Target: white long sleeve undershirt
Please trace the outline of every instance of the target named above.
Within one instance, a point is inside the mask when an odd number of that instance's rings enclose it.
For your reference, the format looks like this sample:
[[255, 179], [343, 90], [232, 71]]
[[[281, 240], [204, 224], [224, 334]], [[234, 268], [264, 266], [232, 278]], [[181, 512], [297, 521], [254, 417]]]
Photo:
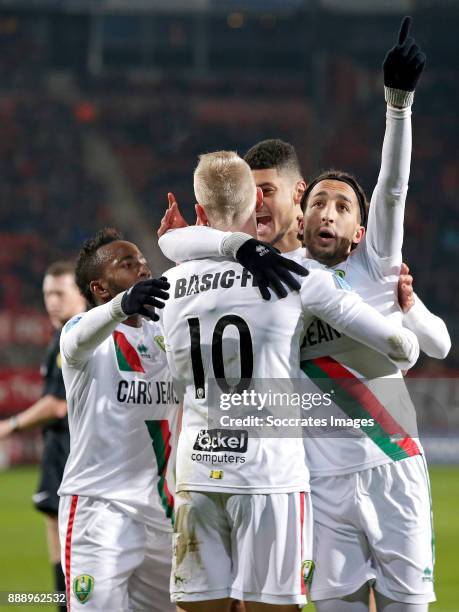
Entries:
[[70, 321], [70, 325], [67, 331], [65, 326], [61, 335], [61, 352], [69, 365], [75, 365], [88, 360], [94, 351], [116, 328], [119, 323], [125, 320], [128, 316], [121, 310], [121, 302], [124, 292], [119, 294], [108, 303], [95, 307], [83, 315], [78, 322]]
[[369, 212], [366, 234], [366, 241], [375, 253], [381, 258], [401, 258], [403, 239], [404, 211], [409, 179], [412, 143], [411, 122], [411, 107], [399, 109], [388, 106], [386, 114], [386, 127], [382, 151], [380, 172], [377, 183], [372, 195]]
[[[218, 257], [223, 255], [222, 248], [225, 238], [231, 237], [232, 232], [226, 232], [205, 226], [188, 226], [188, 227], [170, 230], [158, 239], [158, 246], [166, 257], [175, 263], [181, 263], [192, 260]], [[252, 238], [247, 233], [247, 239]]]
[[403, 317], [403, 325], [415, 333], [418, 338], [421, 350], [430, 357], [438, 359], [444, 359], [450, 351], [451, 345], [451, 340], [446, 326], [443, 320], [429, 311], [420, 298], [414, 293], [415, 302], [414, 305]]

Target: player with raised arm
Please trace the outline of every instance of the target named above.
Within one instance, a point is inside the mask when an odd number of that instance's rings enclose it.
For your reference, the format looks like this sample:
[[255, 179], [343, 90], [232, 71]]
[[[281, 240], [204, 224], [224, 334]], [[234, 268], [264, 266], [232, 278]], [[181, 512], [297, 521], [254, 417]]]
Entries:
[[[250, 276], [235, 262], [218, 258], [189, 262], [166, 272], [172, 293], [163, 314], [168, 362], [177, 388], [184, 397], [183, 425], [177, 452], [177, 514], [171, 592], [181, 611], [217, 612], [229, 610], [230, 598], [244, 600], [247, 611], [275, 608], [290, 612], [305, 601], [302, 567], [311, 560], [311, 542], [308, 476], [301, 439], [259, 438], [239, 428], [228, 442], [228, 432], [217, 429], [207, 430], [208, 410], [212, 402], [212, 377], [225, 389], [232, 372], [239, 372], [238, 391], [253, 379], [287, 379], [304, 378], [299, 367], [299, 347], [305, 328], [317, 314], [341, 330], [392, 359], [413, 362], [413, 335], [392, 326], [354, 293], [336, 288], [333, 275], [312, 262], [308, 263], [309, 275], [302, 281], [299, 293], [290, 293], [282, 300], [275, 298], [261, 308], [262, 299]], [[204, 222], [224, 230], [244, 231], [256, 236], [256, 208], [260, 209], [262, 194], [256, 187], [248, 165], [234, 153], [224, 151], [201, 156], [194, 177], [198, 216]]]
[[62, 369], [67, 392], [68, 414], [71, 437], [70, 453], [60, 490], [59, 522], [62, 566], [65, 571], [69, 609], [125, 611], [130, 610], [174, 611], [169, 595], [172, 523], [174, 515], [172, 460], [177, 430], [178, 408], [167, 365], [162, 334], [153, 307], [162, 308], [169, 286], [165, 279], [153, 279], [146, 261], [136, 245], [124, 240], [116, 230], [106, 228], [84, 244], [77, 261], [76, 276], [78, 285], [93, 309], [70, 320], [63, 330], [61, 340]]
[[[425, 610], [434, 596], [432, 586], [433, 569], [428, 482], [420, 444], [405, 432], [398, 441], [387, 432], [383, 435], [356, 439], [311, 439], [307, 444], [313, 477], [312, 495], [315, 512], [315, 533], [317, 568], [312, 587], [312, 595], [320, 612], [368, 610], [368, 582], [375, 581], [379, 609], [399, 611], [408, 605], [414, 611]], [[364, 194], [354, 178], [344, 173], [330, 172], [313, 181], [302, 199], [305, 210], [304, 239], [310, 255], [337, 269], [355, 289], [384, 314], [394, 320], [401, 320], [402, 316], [395, 298], [401, 261], [404, 204], [407, 189], [411, 146], [410, 109], [414, 89], [426, 59], [408, 35], [409, 20], [404, 19], [397, 46], [389, 52], [385, 64], [386, 97], [389, 102], [381, 171], [371, 202], [367, 237], [364, 232], [366, 209]], [[329, 329], [318, 320], [307, 330], [302, 355], [305, 369], [313, 376], [353, 377], [356, 386], [360, 378], [395, 377], [393, 386], [399, 398], [398, 412], [403, 408], [413, 421], [415, 412], [398, 372], [385, 360]], [[419, 334], [422, 349], [431, 356], [443, 359], [451, 345], [444, 322], [427, 311], [416, 295], [414, 306], [405, 318], [405, 324]], [[213, 236], [208, 235], [201, 245], [186, 243], [185, 230], [179, 230], [176, 235], [164, 236], [159, 242], [168, 257], [172, 253], [163, 247], [172, 237], [174, 256], [180, 261], [195, 254], [196, 249], [209, 255]], [[362, 515], [364, 501], [372, 503], [371, 514], [377, 520], [357, 523], [346, 531], [342, 526], [350, 523], [353, 515]], [[237, 237], [220, 236], [214, 251], [224, 253], [230, 243], [235, 255], [242, 247]], [[336, 510], [330, 502], [337, 489], [354, 501], [355, 505], [342, 505]], [[410, 521], [399, 506], [400, 498], [410, 499], [412, 511], [420, 520]], [[372, 480], [374, 489], [367, 488], [364, 498], [351, 494], [364, 478]], [[380, 496], [388, 482], [396, 482], [398, 489], [393, 498]], [[252, 250], [248, 263], [253, 266], [257, 261], [252, 240], [247, 240], [247, 248]], [[265, 142], [253, 148], [260, 159]], [[388, 423], [386, 407], [382, 403], [380, 415]], [[344, 557], [352, 560], [346, 564], [338, 563]], [[194, 228], [195, 235], [207, 230]], [[179, 239], [182, 253], [177, 249]]]

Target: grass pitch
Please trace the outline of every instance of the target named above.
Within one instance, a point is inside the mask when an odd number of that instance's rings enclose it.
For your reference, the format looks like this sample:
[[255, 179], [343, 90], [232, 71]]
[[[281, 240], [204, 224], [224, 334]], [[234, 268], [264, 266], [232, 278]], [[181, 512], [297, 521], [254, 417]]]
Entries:
[[[11, 469], [0, 474], [1, 503], [0, 508], [0, 592], [3, 598], [6, 591], [51, 591], [53, 587], [51, 567], [47, 555], [45, 527], [43, 517], [32, 507], [31, 496], [35, 490], [38, 478], [37, 467], [23, 467]], [[433, 501], [436, 547], [435, 587], [438, 601], [430, 607], [433, 612], [459, 611], [459, 584], [457, 580], [459, 543], [459, 522], [458, 518], [459, 498], [459, 467], [439, 467], [430, 468]], [[0, 606], [0, 610], [40, 612], [56, 609], [52, 606], [35, 605], [31, 606]], [[307, 606], [304, 612], [313, 612], [313, 606]]]

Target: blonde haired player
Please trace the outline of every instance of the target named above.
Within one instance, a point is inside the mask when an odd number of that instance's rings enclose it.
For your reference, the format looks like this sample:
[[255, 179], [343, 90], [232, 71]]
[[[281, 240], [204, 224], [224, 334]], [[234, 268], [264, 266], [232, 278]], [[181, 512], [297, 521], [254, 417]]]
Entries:
[[[213, 404], [211, 379], [215, 378], [223, 389], [228, 388], [229, 371], [239, 371], [238, 389], [252, 379], [306, 379], [300, 370], [299, 349], [304, 330], [316, 314], [341, 330], [385, 355], [412, 364], [416, 357], [416, 342], [412, 334], [395, 328], [353, 293], [336, 288], [334, 276], [312, 262], [299, 291], [264, 304], [252, 277], [238, 264], [225, 258], [210, 258], [196, 262], [187, 262], [166, 272], [172, 293], [162, 314], [168, 361], [177, 388], [184, 397], [183, 424], [177, 451], [177, 501], [171, 593], [180, 610], [206, 612], [228, 611], [232, 598], [244, 600], [247, 611], [276, 609], [291, 612], [306, 601], [303, 570], [311, 559], [311, 517], [308, 478], [301, 438], [259, 438], [240, 427], [231, 435], [219, 428], [208, 429], [208, 409]], [[203, 224], [216, 225], [225, 230], [244, 230], [252, 236], [256, 236], [256, 210], [261, 206], [262, 192], [257, 189], [248, 165], [234, 153], [222, 151], [201, 156], [194, 177], [198, 217]], [[260, 256], [272, 261], [279, 256], [269, 247], [263, 246]]]
[[205, 154], [200, 157], [199, 163], [194, 173], [194, 189], [196, 198], [199, 203], [198, 216], [203, 225], [210, 224], [216, 229], [226, 228], [236, 224], [242, 227], [246, 226], [251, 227], [253, 210], [247, 206], [247, 202], [253, 199], [254, 182], [247, 172], [247, 163], [234, 152], [222, 151], [217, 154]]

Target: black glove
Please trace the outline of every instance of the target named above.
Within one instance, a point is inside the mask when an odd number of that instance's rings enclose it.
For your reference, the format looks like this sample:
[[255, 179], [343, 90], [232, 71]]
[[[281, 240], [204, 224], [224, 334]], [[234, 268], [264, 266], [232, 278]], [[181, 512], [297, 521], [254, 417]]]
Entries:
[[414, 91], [425, 66], [426, 60], [426, 56], [415, 42], [414, 38], [408, 36], [412, 21], [412, 17], [404, 17], [400, 28], [397, 45], [391, 48], [387, 54], [383, 63], [384, 79], [384, 85], [387, 87], [407, 91]]
[[287, 291], [281, 281], [292, 290], [300, 290], [300, 285], [296, 279], [292, 276], [291, 272], [295, 273], [302, 276], [306, 276], [310, 273], [306, 269], [294, 261], [286, 258], [280, 255], [278, 250], [267, 243], [252, 239], [248, 240], [240, 247], [236, 253], [236, 260], [251, 273], [256, 280], [262, 296], [266, 300], [270, 300], [271, 295], [268, 288], [273, 289], [279, 298], [283, 298], [287, 296]]
[[171, 287], [164, 276], [158, 279], [150, 279], [138, 282], [123, 295], [121, 302], [121, 307], [124, 313], [130, 316], [134, 314], [139, 314], [157, 321], [160, 317], [152, 310], [145, 306], [150, 306], [158, 308], [164, 308], [165, 303], [160, 300], [167, 300], [169, 297], [167, 290]]

